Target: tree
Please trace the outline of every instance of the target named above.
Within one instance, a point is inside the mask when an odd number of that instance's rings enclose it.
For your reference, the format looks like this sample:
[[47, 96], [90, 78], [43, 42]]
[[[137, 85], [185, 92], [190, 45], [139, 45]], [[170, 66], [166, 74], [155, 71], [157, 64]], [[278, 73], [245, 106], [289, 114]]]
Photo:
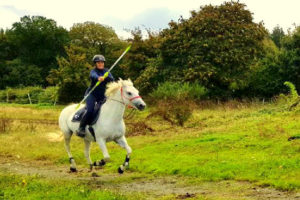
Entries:
[[267, 33], [265, 29], [261, 23], [257, 24], [253, 22], [253, 18], [251, 12], [245, 9], [245, 5], [237, 2], [226, 2], [219, 6], [214, 6], [210, 5], [201, 7], [200, 11], [192, 11], [189, 19], [180, 18], [178, 23], [173, 21], [169, 23], [169, 28], [162, 31], [160, 35], [162, 38], [161, 51], [164, 67], [169, 69], [170, 77], [174, 71], [178, 78], [184, 81], [199, 82], [219, 96], [223, 92], [226, 97], [234, 91], [246, 86], [246, 77], [251, 65], [262, 53], [262, 40], [266, 37]]
[[281, 69], [281, 63], [279, 58], [281, 54], [281, 52], [275, 44], [271, 39], [265, 39], [263, 43], [264, 43], [263, 50], [265, 55], [257, 61], [252, 67], [251, 65], [251, 71], [249, 77], [249, 83], [247, 87], [243, 92], [243, 96], [253, 97], [257, 97], [270, 98], [282, 92], [286, 89], [283, 83], [285, 82], [284, 77], [283, 71]]
[[273, 29], [273, 30], [270, 36], [271, 36], [271, 38], [276, 45], [276, 46], [280, 48], [281, 46], [281, 42], [282, 38], [286, 35], [285, 34], [282, 28], [278, 25]]
[[249, 86], [248, 91], [252, 96], [269, 97], [282, 93], [287, 92], [287, 88], [283, 83], [287, 81], [294, 83], [299, 92], [300, 88], [300, 27], [296, 27], [295, 30], [280, 39], [281, 48], [279, 49], [273, 42], [269, 40], [265, 40], [263, 49], [265, 53], [263, 57], [254, 65], [250, 77], [251, 77]]
[[9, 32], [8, 30], [4, 31], [3, 29], [0, 29], [0, 62], [2, 61], [11, 60], [15, 59], [17, 56], [16, 51], [17, 53], [17, 48], [15, 46], [12, 41], [10, 41], [8, 36]]
[[282, 39], [282, 49], [283, 47], [282, 53], [280, 57], [281, 62], [281, 71], [283, 72], [285, 81], [289, 81], [295, 84], [296, 88], [300, 91], [300, 26], [297, 26], [294, 31], [290, 32], [287, 36]]
[[26, 63], [35, 65], [41, 68], [41, 74], [43, 78], [46, 78], [51, 68], [55, 68], [57, 63], [55, 58], [58, 56], [63, 56], [65, 53], [64, 49], [64, 45], [68, 44], [69, 39], [68, 32], [62, 27], [58, 27], [55, 21], [41, 16], [23, 16], [20, 21], [13, 24], [11, 29], [8, 34], [9, 40], [13, 42], [17, 48], [17, 52], [18, 56], [22, 61]]
[[76, 102], [80, 101], [83, 97], [85, 91], [89, 83], [89, 72], [91, 69], [93, 67], [86, 62], [86, 49], [73, 45], [65, 48], [67, 54], [67, 58], [62, 57], [58, 57], [57, 59], [59, 67], [58, 69], [52, 69], [47, 79], [50, 84], [55, 84], [59, 86], [58, 95], [58, 101], [61, 103], [65, 103]]
[[131, 31], [132, 37], [133, 35], [132, 39], [128, 39], [128, 42], [132, 44], [131, 50], [127, 53], [124, 63], [121, 67], [124, 71], [125, 78], [126, 77], [133, 79], [131, 80], [136, 80], [146, 68], [150, 60], [151, 59], [156, 57], [159, 53], [159, 39], [157, 35], [149, 30], [148, 31], [148, 37], [147, 39], [143, 39], [142, 32], [139, 28], [135, 28], [137, 29]]
[[41, 69], [38, 67], [34, 65], [30, 64], [24, 64], [20, 59], [16, 59], [12, 61], [7, 61], [0, 63], [0, 89], [4, 89], [9, 86], [10, 87], [29, 86], [36, 85], [40, 85], [44, 82], [41, 76]]

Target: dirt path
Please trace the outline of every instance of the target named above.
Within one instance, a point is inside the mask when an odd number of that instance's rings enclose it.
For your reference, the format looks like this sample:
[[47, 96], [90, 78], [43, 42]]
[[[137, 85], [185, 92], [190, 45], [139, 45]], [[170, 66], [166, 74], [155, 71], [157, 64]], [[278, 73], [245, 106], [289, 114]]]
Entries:
[[273, 199], [296, 199], [300, 200], [300, 192], [285, 192], [276, 190], [272, 188], [266, 188], [260, 187], [248, 182], [232, 181], [208, 182], [195, 182], [195, 184], [191, 184], [192, 178], [172, 176], [157, 177], [149, 178], [133, 172], [128, 172], [122, 175], [116, 174], [104, 174], [101, 169], [93, 172], [89, 172], [88, 169], [83, 169], [76, 173], [69, 173], [66, 167], [59, 167], [40, 162], [38, 163], [10, 160], [12, 159], [0, 159], [0, 171], [4, 172], [8, 172], [16, 174], [29, 175], [38, 175], [42, 178], [60, 179], [69, 180], [75, 179], [85, 182], [92, 187], [96, 189], [107, 189], [117, 191], [122, 191], [122, 193], [131, 192], [143, 193], [149, 199], [156, 199], [165, 196], [173, 196], [177, 199], [187, 199], [195, 197], [201, 197], [211, 199]]

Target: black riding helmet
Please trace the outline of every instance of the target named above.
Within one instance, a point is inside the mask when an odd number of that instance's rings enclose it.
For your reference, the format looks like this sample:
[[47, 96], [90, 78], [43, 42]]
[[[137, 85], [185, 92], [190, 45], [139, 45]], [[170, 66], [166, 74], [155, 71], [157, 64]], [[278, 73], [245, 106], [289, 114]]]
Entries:
[[102, 55], [96, 55], [93, 57], [93, 61], [94, 63], [99, 62], [105, 62], [105, 57]]

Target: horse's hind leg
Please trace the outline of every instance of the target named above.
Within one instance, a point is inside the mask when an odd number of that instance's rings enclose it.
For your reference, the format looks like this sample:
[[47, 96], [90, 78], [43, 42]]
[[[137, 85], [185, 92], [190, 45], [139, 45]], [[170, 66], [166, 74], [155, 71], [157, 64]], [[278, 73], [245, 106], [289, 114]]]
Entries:
[[110, 158], [106, 145], [105, 141], [101, 138], [97, 138], [97, 142], [101, 149], [104, 157], [103, 159], [99, 161], [95, 161], [93, 165], [96, 166], [104, 166], [108, 161], [109, 163]]
[[90, 146], [91, 142], [87, 140], [84, 140], [85, 144], [85, 149], [84, 153], [88, 163], [90, 166], [90, 170], [94, 169], [93, 168], [93, 164], [90, 157]]
[[76, 172], [76, 170], [77, 172], [76, 165], [75, 161], [71, 153], [70, 148], [70, 144], [72, 133], [68, 134], [69, 135], [65, 134], [65, 147], [69, 157], [70, 167], [70, 171], [72, 172]]
[[130, 154], [132, 153], [132, 149], [131, 148], [128, 144], [126, 139], [124, 135], [123, 137], [122, 137], [117, 140], [116, 139], [116, 143], [118, 143], [121, 147], [126, 149], [127, 153], [124, 163], [118, 168], [118, 171], [121, 175], [125, 170], [125, 169], [129, 167]]

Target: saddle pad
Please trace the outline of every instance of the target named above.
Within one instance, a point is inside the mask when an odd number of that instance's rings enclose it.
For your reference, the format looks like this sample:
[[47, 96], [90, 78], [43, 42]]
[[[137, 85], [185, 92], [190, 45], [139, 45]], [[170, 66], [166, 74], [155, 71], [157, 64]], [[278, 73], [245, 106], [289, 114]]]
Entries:
[[[97, 104], [96, 103], [94, 110], [94, 111], [91, 118], [87, 124], [90, 125], [91, 125], [95, 124], [98, 119], [100, 115], [101, 105]], [[87, 112], [86, 106], [82, 108], [77, 111], [74, 115], [71, 121], [74, 122], [80, 122], [83, 117], [86, 113], [86, 110]]]

